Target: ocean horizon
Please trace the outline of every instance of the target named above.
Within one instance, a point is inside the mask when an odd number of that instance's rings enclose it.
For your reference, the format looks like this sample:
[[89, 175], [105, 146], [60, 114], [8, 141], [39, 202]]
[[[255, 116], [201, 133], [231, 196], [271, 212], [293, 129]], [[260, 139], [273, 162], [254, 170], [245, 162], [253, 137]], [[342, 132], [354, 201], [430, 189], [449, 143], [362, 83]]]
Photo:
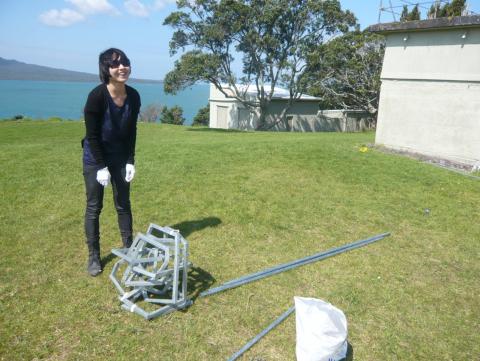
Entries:
[[[90, 82], [48, 81], [14, 80], [0, 80], [0, 119], [10, 119], [19, 115], [34, 119], [45, 119], [56, 117], [72, 120], [80, 120], [83, 116], [83, 108], [89, 92], [100, 83]], [[186, 120], [184, 125], [190, 125], [199, 109], [208, 105], [209, 91], [209, 84], [198, 84], [179, 92], [175, 95], [166, 94], [163, 90], [163, 83], [146, 83], [128, 82], [128, 85], [132, 86], [140, 93], [143, 111], [150, 105], [164, 106], [171, 107], [177, 105], [183, 109], [183, 115]]]

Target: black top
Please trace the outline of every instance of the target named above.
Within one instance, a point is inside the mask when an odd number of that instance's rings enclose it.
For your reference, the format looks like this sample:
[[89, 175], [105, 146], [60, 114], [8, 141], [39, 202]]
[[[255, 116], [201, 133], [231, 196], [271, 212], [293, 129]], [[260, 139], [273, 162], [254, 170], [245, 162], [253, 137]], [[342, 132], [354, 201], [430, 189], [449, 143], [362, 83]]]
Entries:
[[84, 112], [86, 131], [86, 135], [83, 142], [84, 153], [83, 158], [84, 164], [91, 165], [95, 165], [101, 168], [111, 165], [117, 165], [121, 163], [127, 163], [134, 164], [136, 136], [136, 125], [141, 103], [139, 94], [135, 89], [127, 85], [126, 86], [127, 97], [123, 106], [119, 107], [114, 103], [105, 84], [101, 84], [92, 90], [89, 94], [85, 105]]

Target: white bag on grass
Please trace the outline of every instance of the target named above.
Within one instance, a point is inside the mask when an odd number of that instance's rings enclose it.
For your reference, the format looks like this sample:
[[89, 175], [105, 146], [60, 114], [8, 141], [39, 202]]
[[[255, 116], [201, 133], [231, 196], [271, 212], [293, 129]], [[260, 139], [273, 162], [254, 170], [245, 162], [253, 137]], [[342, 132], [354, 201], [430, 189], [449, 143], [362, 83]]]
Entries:
[[297, 361], [337, 361], [346, 357], [347, 349], [347, 323], [346, 318], [343, 312], [329, 303], [321, 300], [312, 298], [294, 297], [295, 302], [296, 324], [296, 351]]

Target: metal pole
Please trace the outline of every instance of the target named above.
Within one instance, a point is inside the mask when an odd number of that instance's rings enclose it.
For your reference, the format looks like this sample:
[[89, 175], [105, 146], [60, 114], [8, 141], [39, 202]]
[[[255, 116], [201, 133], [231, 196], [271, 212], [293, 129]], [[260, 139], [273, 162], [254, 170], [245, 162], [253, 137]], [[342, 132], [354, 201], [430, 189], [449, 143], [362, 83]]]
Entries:
[[247, 275], [225, 282], [224, 285], [229, 284], [237, 283], [246, 279], [249, 279], [269, 273], [273, 272], [280, 269], [284, 269], [291, 266], [300, 265], [311, 260], [318, 260], [326, 258], [351, 249], [357, 248], [364, 245], [372, 243], [391, 234], [389, 233], [384, 233], [367, 239], [356, 241], [352, 243], [341, 246], [322, 252], [299, 259], [286, 263], [268, 268], [258, 272]]
[[202, 297], [208, 296], [228, 289], [233, 288], [267, 277], [307, 264], [325, 259], [347, 251], [359, 248], [384, 238], [390, 235], [390, 233], [385, 233], [338, 247], [319, 253], [273, 267], [229, 281], [217, 287], [202, 292], [199, 296]]
[[269, 332], [274, 328], [280, 324], [282, 322], [295, 310], [295, 306], [292, 306], [272, 323], [266, 328], [246, 344], [238, 351], [231, 356], [228, 360], [229, 361], [234, 361], [250, 348]]

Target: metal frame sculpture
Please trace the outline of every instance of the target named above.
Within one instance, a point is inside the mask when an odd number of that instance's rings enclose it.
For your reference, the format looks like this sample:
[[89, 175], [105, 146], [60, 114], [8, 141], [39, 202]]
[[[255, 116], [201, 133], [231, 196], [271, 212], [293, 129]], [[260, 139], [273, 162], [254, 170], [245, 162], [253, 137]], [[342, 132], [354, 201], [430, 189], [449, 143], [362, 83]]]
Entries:
[[[177, 230], [167, 227], [162, 227], [151, 223], [146, 234], [139, 233], [135, 238], [130, 248], [112, 249], [112, 253], [120, 258], [113, 267], [110, 278], [120, 295], [119, 299], [122, 303], [122, 308], [128, 311], [137, 313], [146, 319], [151, 319], [190, 306], [193, 302], [188, 298], [187, 291], [188, 267], [188, 243]], [[149, 313], [135, 302], [142, 301], [163, 306]], [[116, 277], [123, 267], [123, 274], [120, 280]]]

